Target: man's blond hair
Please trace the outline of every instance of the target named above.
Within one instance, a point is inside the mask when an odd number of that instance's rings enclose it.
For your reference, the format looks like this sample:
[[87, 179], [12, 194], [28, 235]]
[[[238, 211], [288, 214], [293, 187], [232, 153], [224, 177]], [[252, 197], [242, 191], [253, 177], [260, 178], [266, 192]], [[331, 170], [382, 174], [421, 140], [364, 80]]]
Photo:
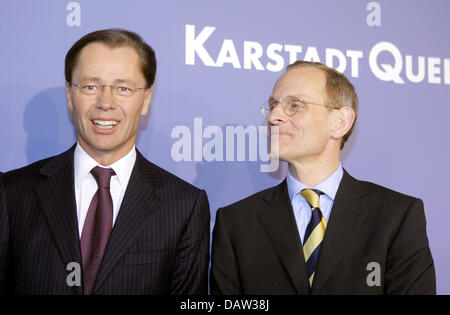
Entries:
[[328, 105], [339, 107], [343, 107], [346, 106], [351, 108], [355, 114], [355, 118], [352, 126], [348, 132], [344, 136], [341, 145], [341, 149], [343, 148], [345, 143], [352, 133], [358, 117], [358, 111], [359, 101], [354, 87], [347, 78], [347, 77], [338, 71], [319, 62], [297, 61], [288, 66], [286, 70], [287, 71], [293, 68], [309, 66], [323, 70], [325, 72], [327, 81], [326, 83], [327, 101]]

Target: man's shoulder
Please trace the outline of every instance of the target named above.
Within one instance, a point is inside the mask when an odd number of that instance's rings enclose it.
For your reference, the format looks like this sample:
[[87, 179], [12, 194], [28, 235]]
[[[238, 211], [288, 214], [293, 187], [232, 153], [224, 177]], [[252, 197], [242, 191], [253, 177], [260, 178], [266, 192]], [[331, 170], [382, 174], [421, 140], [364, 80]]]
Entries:
[[356, 180], [363, 188], [368, 194], [372, 199], [382, 198], [383, 200], [397, 202], [402, 202], [411, 203], [419, 198], [403, 193], [392, 188], [375, 183], [370, 181], [360, 180]]
[[[283, 181], [279, 184], [271, 187], [260, 191], [253, 194], [245, 198], [224, 207], [218, 210], [227, 216], [231, 216], [235, 217], [248, 216], [253, 214], [264, 205], [268, 204], [269, 200], [281, 193], [283, 193], [283, 191], [286, 187], [285, 181]], [[289, 197], [286, 195], [287, 199]]]
[[52, 156], [54, 157], [50, 157], [40, 160], [36, 161], [28, 165], [15, 169], [9, 171], [4, 173], [4, 181], [5, 185], [7, 184], [19, 182], [30, 182], [39, 177], [39, 170], [56, 156]]
[[59, 170], [69, 162], [73, 164], [73, 156], [75, 148], [75, 144], [68, 149], [60, 154], [39, 160], [21, 168], [15, 169], [5, 173], [5, 181], [13, 181], [32, 180], [36, 178], [40, 178], [42, 176], [50, 176]]
[[[357, 180], [347, 174], [343, 177], [343, 184], [338, 193], [343, 195], [351, 193], [354, 198], [355, 198], [359, 208], [367, 212], [372, 218], [376, 218], [377, 221], [382, 220], [388, 220], [385, 222], [397, 222], [396, 219], [400, 220], [408, 213], [414, 213], [421, 216], [423, 215], [424, 208], [422, 200], [418, 198], [370, 181]], [[337, 194], [336, 198], [342, 199], [344, 196], [338, 196]], [[414, 211], [410, 212], [411, 208]]]

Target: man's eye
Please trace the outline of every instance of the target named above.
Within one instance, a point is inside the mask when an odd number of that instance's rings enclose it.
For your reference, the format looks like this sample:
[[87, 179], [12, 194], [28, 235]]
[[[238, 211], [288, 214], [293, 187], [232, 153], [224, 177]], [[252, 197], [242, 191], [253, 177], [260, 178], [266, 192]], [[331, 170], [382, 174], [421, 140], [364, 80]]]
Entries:
[[305, 107], [304, 103], [303, 103], [299, 101], [295, 101], [295, 102], [290, 103], [290, 107], [295, 110], [300, 110], [304, 108]]
[[299, 102], [292, 102], [291, 104], [290, 102], [290, 107], [297, 110], [298, 109], [303, 105]]
[[126, 87], [122, 86], [118, 86], [120, 87], [117, 87], [117, 90], [120, 92], [130, 92], [131, 90], [131, 88]]
[[82, 89], [89, 91], [95, 91], [99, 88], [95, 85], [86, 85], [82, 87], [84, 88]]

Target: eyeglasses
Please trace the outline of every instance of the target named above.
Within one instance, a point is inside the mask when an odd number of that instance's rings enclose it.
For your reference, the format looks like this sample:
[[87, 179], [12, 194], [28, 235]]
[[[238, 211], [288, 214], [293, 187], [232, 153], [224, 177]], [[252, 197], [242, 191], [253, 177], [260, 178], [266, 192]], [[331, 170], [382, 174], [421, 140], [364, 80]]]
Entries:
[[267, 119], [270, 113], [275, 109], [278, 104], [281, 104], [283, 112], [288, 116], [292, 116], [298, 112], [302, 112], [306, 111], [308, 104], [320, 106], [335, 109], [340, 109], [340, 107], [309, 102], [301, 99], [297, 97], [289, 96], [282, 101], [278, 101], [273, 98], [272, 97], [261, 106], [261, 111], [263, 116]]
[[98, 97], [103, 91], [106, 87], [110, 87], [112, 91], [112, 95], [117, 99], [121, 100], [130, 98], [134, 96], [139, 90], [143, 90], [148, 89], [145, 87], [139, 88], [129, 84], [103, 85], [95, 83], [81, 83], [77, 84], [73, 83], [70, 83], [71, 86], [77, 87], [80, 92], [84, 95], [94, 97]]

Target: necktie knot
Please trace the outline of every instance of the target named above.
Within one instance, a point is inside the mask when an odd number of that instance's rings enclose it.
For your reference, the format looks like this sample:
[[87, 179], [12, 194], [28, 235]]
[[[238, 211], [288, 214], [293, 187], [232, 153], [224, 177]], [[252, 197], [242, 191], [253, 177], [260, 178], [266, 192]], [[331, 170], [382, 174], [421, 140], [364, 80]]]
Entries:
[[321, 207], [320, 206], [320, 195], [324, 193], [320, 191], [315, 189], [303, 189], [300, 193], [307, 201], [311, 207], [312, 209]]
[[95, 179], [99, 187], [102, 187], [108, 189], [110, 188], [110, 180], [113, 175], [115, 175], [115, 173], [113, 169], [96, 166], [91, 171], [91, 173]]

